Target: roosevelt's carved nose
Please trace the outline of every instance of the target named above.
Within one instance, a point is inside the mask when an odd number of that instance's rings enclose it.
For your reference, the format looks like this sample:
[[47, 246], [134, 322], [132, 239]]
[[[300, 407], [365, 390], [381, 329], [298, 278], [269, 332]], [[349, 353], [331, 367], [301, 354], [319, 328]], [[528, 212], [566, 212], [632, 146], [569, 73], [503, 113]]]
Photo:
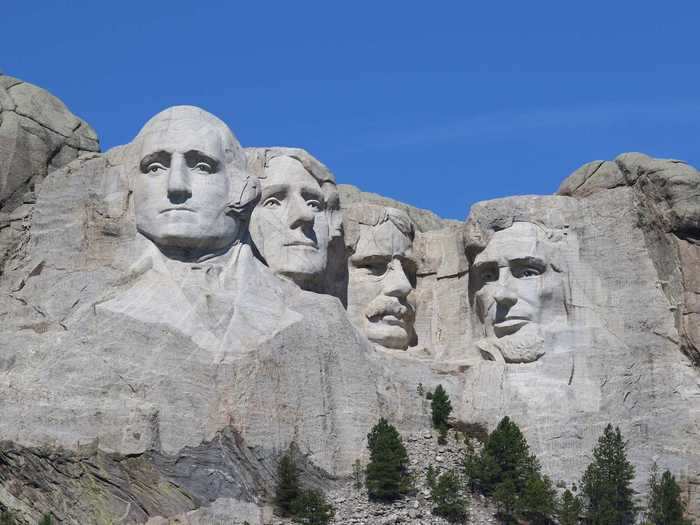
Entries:
[[174, 203], [183, 203], [192, 196], [189, 170], [183, 156], [174, 155], [171, 160], [171, 164], [168, 173], [168, 186], [167, 188], [169, 200]]
[[292, 229], [306, 226], [314, 221], [314, 214], [312, 209], [310, 208], [305, 199], [299, 196], [291, 198], [289, 203], [288, 216], [289, 225]]
[[515, 305], [518, 299], [516, 294], [511, 290], [507, 287], [499, 284], [493, 295], [493, 297], [497, 304], [502, 307], [508, 309]]
[[411, 284], [407, 277], [400, 260], [395, 259], [391, 263], [384, 281], [383, 290], [386, 295], [400, 298], [404, 298], [411, 292], [412, 288]]

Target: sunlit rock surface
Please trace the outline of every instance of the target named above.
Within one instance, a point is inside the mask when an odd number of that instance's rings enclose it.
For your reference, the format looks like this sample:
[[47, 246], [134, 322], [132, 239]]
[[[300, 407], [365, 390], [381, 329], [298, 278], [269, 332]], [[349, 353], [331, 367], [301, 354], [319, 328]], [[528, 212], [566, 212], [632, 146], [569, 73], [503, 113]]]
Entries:
[[416, 392], [443, 384], [452, 399], [454, 419], [493, 426], [506, 414], [519, 423], [550, 477], [568, 482], [578, 480], [606, 423], [620, 425], [637, 472], [637, 489], [643, 492], [652, 461], [676, 474], [695, 514], [700, 508], [700, 393], [698, 361], [700, 314], [700, 173], [686, 164], [634, 154], [584, 165], [564, 181], [557, 195], [514, 197], [475, 204], [465, 222], [443, 220], [430, 212], [336, 183], [331, 171], [309, 152], [293, 148], [241, 147], [225, 123], [197, 108], [177, 107], [158, 115], [132, 143], [99, 155], [95, 135], [45, 91], [2, 76], [3, 144], [22, 144], [26, 126], [4, 124], [25, 117], [7, 107], [31, 99], [30, 122], [41, 122], [57, 156], [36, 154], [0, 157], [1, 167], [5, 209], [22, 213], [0, 224], [0, 235], [12, 234], [0, 253], [0, 509], [11, 509], [22, 523], [35, 523], [45, 511], [64, 523], [209, 523], [229, 518], [254, 524], [268, 521], [279, 456], [292, 447], [307, 484], [321, 488], [344, 482], [356, 459], [366, 459], [366, 433], [382, 415], [406, 433], [420, 433], [430, 426], [430, 404]]

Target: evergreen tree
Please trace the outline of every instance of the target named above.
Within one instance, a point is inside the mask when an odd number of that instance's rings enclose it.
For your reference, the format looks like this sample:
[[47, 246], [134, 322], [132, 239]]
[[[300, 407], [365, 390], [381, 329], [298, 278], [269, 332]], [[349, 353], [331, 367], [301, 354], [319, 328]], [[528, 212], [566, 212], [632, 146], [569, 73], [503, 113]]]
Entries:
[[431, 485], [431, 497], [433, 504], [433, 514], [444, 518], [451, 523], [461, 523], [465, 521], [468, 515], [467, 508], [467, 502], [462, 493], [462, 484], [457, 473], [453, 471], [448, 471], [439, 476], [435, 482]]
[[559, 520], [560, 525], [576, 525], [579, 521], [583, 508], [583, 503], [580, 497], [574, 494], [568, 489], [566, 489], [562, 496], [559, 506], [557, 515]]
[[630, 485], [634, 477], [634, 467], [626, 458], [626, 445], [618, 428], [613, 429], [612, 425], [608, 423], [593, 452], [593, 462], [587, 467], [582, 479], [582, 491], [585, 501], [587, 521], [594, 525], [625, 525], [634, 523], [636, 510], [633, 498], [634, 492]]
[[432, 420], [434, 428], [439, 429], [448, 427], [448, 418], [452, 410], [452, 406], [448, 396], [442, 385], [438, 385], [433, 394], [431, 401]]
[[282, 457], [278, 466], [278, 480], [275, 493], [275, 501], [280, 515], [287, 517], [292, 515], [292, 505], [294, 501], [300, 494], [299, 484], [297, 470], [291, 447]]
[[390, 500], [398, 498], [401, 494], [406, 492], [410, 483], [410, 478], [407, 471], [408, 455], [397, 430], [382, 417], [368, 435], [368, 446], [370, 453], [370, 461], [366, 468], [366, 484], [370, 498], [380, 500]]
[[690, 520], [684, 519], [683, 515], [685, 510], [685, 506], [680, 497], [680, 488], [676, 482], [675, 478], [667, 469], [663, 474], [659, 481], [658, 476], [657, 467], [654, 463], [650, 474], [649, 485], [649, 501], [647, 513], [647, 518], [651, 525], [691, 525]]
[[557, 498], [556, 491], [549, 477], [545, 476], [533, 475], [527, 481], [523, 492], [519, 502], [519, 506], [523, 515], [531, 525], [544, 525], [552, 522], [552, 517], [556, 515], [557, 507]]
[[38, 523], [38, 525], [52, 525], [53, 521], [51, 515], [51, 514], [46, 513], [48, 514], [44, 514]]
[[428, 467], [426, 474], [426, 483], [428, 487], [432, 490], [434, 489], [436, 482], [436, 478], [437, 474], [436, 469], [435, 470], [431, 463]]
[[529, 479], [540, 472], [540, 465], [535, 456], [530, 454], [529, 447], [525, 438], [517, 424], [506, 415], [499, 423], [496, 428], [489, 436], [482, 451], [481, 478], [480, 482], [482, 489], [486, 494], [490, 494], [498, 484], [506, 480], [512, 480], [517, 494], [522, 494]]
[[335, 512], [334, 508], [328, 503], [321, 492], [314, 490], [303, 490], [293, 502], [291, 508], [294, 522], [306, 525], [326, 525], [331, 521], [334, 516]]

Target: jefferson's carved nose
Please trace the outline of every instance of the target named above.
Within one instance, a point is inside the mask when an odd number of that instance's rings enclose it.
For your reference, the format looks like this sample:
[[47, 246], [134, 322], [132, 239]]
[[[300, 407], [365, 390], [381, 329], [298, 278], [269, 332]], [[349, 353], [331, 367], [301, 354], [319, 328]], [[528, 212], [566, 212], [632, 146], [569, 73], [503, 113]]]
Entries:
[[288, 214], [288, 217], [290, 228], [298, 228], [313, 222], [314, 220], [314, 215], [312, 209], [307, 205], [306, 200], [301, 197], [293, 198], [290, 199]]

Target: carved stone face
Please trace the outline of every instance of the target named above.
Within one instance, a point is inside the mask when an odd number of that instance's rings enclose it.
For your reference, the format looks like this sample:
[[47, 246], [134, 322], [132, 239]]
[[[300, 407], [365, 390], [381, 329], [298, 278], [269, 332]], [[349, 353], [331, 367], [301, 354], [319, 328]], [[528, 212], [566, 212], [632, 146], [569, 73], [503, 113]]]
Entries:
[[565, 301], [563, 284], [560, 273], [552, 267], [552, 242], [548, 240], [543, 230], [531, 223], [517, 222], [510, 227], [495, 233], [486, 247], [475, 259], [472, 270], [476, 285], [476, 311], [485, 331], [485, 336], [500, 338], [522, 333], [534, 334], [540, 325], [554, 321], [561, 312]]
[[322, 277], [326, 269], [330, 234], [325, 198], [318, 182], [303, 166], [298, 160], [284, 156], [271, 159], [265, 170], [265, 177], [261, 179], [261, 199], [251, 215], [251, 237], [262, 257], [273, 272], [289, 278], [305, 288], [313, 281]]
[[147, 130], [139, 136], [140, 144], [140, 155], [134, 183], [134, 198], [137, 230], [164, 250], [190, 250], [194, 252], [212, 253], [223, 250], [232, 244], [238, 236], [240, 225], [238, 218], [233, 214], [227, 213], [227, 206], [231, 200], [231, 173], [227, 170], [225, 150], [220, 131], [209, 121], [195, 119], [196, 115], [178, 119], [165, 115], [162, 124], [150, 121], [151, 131]]
[[414, 287], [416, 266], [412, 258], [412, 240], [403, 233], [389, 219], [375, 226], [361, 224], [358, 240], [354, 252], [348, 259], [348, 314], [351, 320], [367, 337], [371, 341], [381, 346], [392, 349], [407, 349], [414, 333], [415, 308], [408, 298]]

